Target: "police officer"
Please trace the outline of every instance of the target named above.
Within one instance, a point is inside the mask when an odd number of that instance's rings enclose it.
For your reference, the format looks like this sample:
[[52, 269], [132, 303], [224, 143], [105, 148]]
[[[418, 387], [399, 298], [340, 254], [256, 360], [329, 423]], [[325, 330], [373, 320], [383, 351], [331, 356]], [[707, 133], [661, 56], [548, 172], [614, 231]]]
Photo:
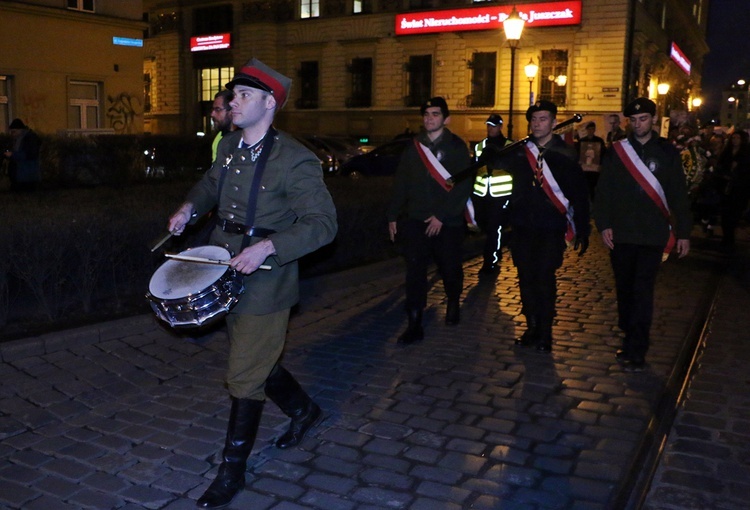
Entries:
[[486, 238], [483, 251], [483, 265], [479, 271], [480, 275], [495, 275], [499, 267], [502, 246], [508, 234], [506, 228], [509, 212], [508, 208], [512, 189], [512, 176], [507, 170], [501, 167], [502, 163], [496, 156], [500, 149], [513, 143], [502, 134], [503, 118], [498, 114], [491, 114], [486, 121], [487, 131], [487, 138], [475, 145], [475, 157], [477, 161], [485, 162], [485, 166], [479, 169], [475, 178], [472, 199], [475, 209], [478, 224], [486, 234]]

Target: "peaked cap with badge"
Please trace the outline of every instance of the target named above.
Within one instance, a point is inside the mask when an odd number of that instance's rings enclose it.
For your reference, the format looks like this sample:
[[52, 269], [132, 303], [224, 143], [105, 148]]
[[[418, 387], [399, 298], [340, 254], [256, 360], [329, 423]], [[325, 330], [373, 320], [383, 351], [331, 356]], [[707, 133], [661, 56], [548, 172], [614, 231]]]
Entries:
[[279, 109], [285, 105], [291, 88], [292, 80], [268, 66], [256, 58], [251, 58], [240, 70], [226, 86], [227, 89], [233, 90], [236, 85], [243, 85], [263, 90], [272, 94], [276, 100]]
[[533, 105], [529, 107], [526, 113], [526, 117], [527, 121], [530, 121], [533, 113], [540, 111], [547, 111], [551, 113], [553, 117], [556, 117], [557, 111], [557, 106], [550, 101], [543, 100], [539, 100]]
[[652, 115], [656, 115], [656, 104], [648, 98], [642, 97], [630, 102], [623, 112], [626, 117], [629, 117], [635, 115], [647, 113]]
[[439, 107], [444, 118], [448, 117], [450, 114], [447, 103], [443, 97], [438, 96], [429, 99], [421, 105], [420, 110], [421, 115], [425, 115], [424, 114], [427, 108], [432, 107]]

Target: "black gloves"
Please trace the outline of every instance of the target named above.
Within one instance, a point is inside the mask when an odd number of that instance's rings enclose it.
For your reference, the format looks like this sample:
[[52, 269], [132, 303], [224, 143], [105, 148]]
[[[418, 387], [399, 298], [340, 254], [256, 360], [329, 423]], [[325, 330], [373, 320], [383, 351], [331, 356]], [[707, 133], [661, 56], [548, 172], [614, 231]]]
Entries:
[[583, 255], [587, 250], [589, 246], [589, 240], [587, 236], [580, 235], [576, 237], [574, 245], [574, 250], [579, 250], [578, 253], [579, 257]]

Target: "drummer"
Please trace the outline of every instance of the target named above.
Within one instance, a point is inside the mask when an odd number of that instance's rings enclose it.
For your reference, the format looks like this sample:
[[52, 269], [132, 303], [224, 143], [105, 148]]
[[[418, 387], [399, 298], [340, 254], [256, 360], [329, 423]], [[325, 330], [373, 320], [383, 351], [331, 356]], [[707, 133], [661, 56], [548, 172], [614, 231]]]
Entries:
[[[197, 502], [198, 508], [216, 508], [226, 506], [244, 486], [247, 459], [252, 449], [266, 396], [291, 418], [289, 429], [275, 442], [278, 448], [289, 448], [298, 444], [321, 416], [321, 410], [280, 362], [291, 308], [298, 300], [298, 259], [332, 241], [337, 231], [336, 211], [331, 197], [323, 181], [321, 166], [316, 156], [289, 135], [273, 128], [274, 115], [287, 101], [292, 80], [254, 58], [243, 66], [226, 87], [235, 93], [230, 103], [233, 123], [239, 129], [226, 135], [219, 144], [216, 162], [188, 194], [186, 200], [169, 219], [168, 230], [178, 236], [194, 215], [201, 216], [217, 205], [219, 218], [210, 242], [224, 247], [234, 254], [229, 265], [244, 275], [245, 293], [227, 316], [230, 345], [226, 382], [231, 400], [231, 408], [222, 460], [215, 479]], [[270, 265], [272, 270], [258, 270], [262, 264]]]

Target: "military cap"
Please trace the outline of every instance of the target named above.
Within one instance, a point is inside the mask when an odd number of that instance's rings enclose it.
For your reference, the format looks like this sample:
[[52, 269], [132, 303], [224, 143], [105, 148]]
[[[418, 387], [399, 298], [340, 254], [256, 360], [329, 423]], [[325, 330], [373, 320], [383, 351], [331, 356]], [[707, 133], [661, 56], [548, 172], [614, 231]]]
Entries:
[[642, 97], [635, 100], [628, 104], [623, 113], [627, 117], [635, 115], [647, 113], [652, 115], [656, 115], [656, 104], [652, 101], [644, 97]]
[[236, 85], [243, 85], [269, 92], [274, 96], [279, 108], [283, 107], [287, 100], [291, 86], [292, 80], [266, 65], [256, 58], [251, 58], [240, 70], [226, 86], [227, 89], [233, 90]]
[[443, 97], [438, 96], [430, 99], [421, 105], [420, 112], [423, 116], [427, 108], [432, 107], [439, 107], [444, 118], [448, 117], [450, 115], [447, 103]]
[[557, 111], [557, 106], [553, 103], [549, 101], [543, 100], [538, 101], [527, 109], [526, 116], [527, 121], [530, 121], [533, 113], [540, 111], [547, 111], [551, 113], [552, 117], [556, 117]]

